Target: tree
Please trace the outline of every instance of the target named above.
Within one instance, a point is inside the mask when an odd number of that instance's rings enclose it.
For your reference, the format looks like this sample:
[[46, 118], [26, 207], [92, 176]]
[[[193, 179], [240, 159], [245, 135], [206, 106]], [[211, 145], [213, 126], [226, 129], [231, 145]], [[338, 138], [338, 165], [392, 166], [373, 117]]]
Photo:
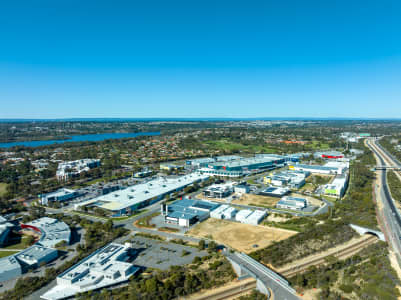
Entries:
[[206, 244], [205, 239], [204, 241], [203, 239], [199, 241], [198, 245], [198, 249], [200, 250], [204, 250], [206, 248]]
[[213, 252], [217, 251], [218, 246], [214, 241], [210, 241], [208, 244], [208, 250], [209, 252]]
[[106, 221], [103, 225], [104, 230], [107, 232], [111, 232], [114, 226], [113, 221], [109, 219], [109, 220]]
[[34, 243], [35, 239], [32, 235], [28, 235], [23, 241], [23, 243], [26, 247], [32, 245]]

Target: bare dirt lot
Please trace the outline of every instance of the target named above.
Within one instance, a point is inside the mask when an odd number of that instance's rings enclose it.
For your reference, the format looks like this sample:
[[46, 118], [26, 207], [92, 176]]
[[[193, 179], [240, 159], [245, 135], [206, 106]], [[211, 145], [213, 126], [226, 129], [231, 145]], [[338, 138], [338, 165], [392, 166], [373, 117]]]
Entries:
[[233, 200], [232, 203], [235, 204], [250, 205], [263, 206], [267, 206], [272, 207], [270, 206], [275, 206], [276, 204], [280, 199], [280, 198], [266, 196], [250, 194], [245, 194], [239, 199]]
[[[276, 203], [281, 199], [279, 198], [266, 196], [250, 194], [245, 194], [239, 199], [233, 200], [232, 203], [233, 204], [251, 205], [265, 207], [275, 207]], [[296, 193], [290, 193], [289, 196], [294, 197], [298, 197], [307, 199], [310, 205], [319, 206], [323, 204], [321, 200], [308, 196]]]
[[[269, 245], [274, 241], [284, 240], [298, 232], [271, 227], [261, 226], [257, 226], [233, 222], [231, 221], [209, 218], [209, 219], [197, 225], [186, 233], [190, 235], [203, 238], [212, 236], [212, 238], [218, 242], [229, 246], [237, 250], [247, 253], [263, 248]], [[253, 247], [253, 245], [257, 245], [257, 247]]]

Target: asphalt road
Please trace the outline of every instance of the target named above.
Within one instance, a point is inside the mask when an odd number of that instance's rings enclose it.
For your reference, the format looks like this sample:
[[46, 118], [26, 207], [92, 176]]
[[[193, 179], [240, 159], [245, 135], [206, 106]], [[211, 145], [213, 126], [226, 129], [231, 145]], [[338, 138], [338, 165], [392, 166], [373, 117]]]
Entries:
[[[401, 235], [401, 218], [398, 211], [395, 206], [394, 201], [391, 196], [387, 183], [386, 170], [377, 171], [380, 172], [380, 183], [378, 188], [379, 194], [383, 204], [383, 214], [387, 228], [384, 228], [387, 234], [385, 235], [390, 239], [389, 243], [390, 242], [398, 257], [399, 261], [401, 261], [401, 243], [400, 239]], [[384, 150], [375, 140], [369, 140], [368, 144], [370, 148], [379, 159], [381, 166], [390, 166], [388, 162], [384, 158], [383, 154], [378, 151], [377, 152], [377, 148], [381, 150], [386, 153], [388, 158], [393, 161], [393, 166], [398, 164], [393, 159], [391, 155]]]

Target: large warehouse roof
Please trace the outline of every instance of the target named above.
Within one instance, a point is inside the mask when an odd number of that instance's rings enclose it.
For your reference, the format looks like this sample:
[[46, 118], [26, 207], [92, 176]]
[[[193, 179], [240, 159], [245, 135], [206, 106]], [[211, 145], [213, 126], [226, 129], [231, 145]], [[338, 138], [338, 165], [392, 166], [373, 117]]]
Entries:
[[207, 179], [210, 176], [197, 173], [193, 173], [176, 178], [159, 178], [140, 184], [128, 187], [128, 188], [110, 193], [80, 204], [82, 206], [92, 203], [94, 203], [103, 209], [115, 211], [127, 208], [164, 194], [169, 193], [198, 181]]
[[246, 167], [250, 165], [257, 164], [259, 164], [273, 162], [277, 159], [270, 157], [264, 157], [260, 158], [243, 158], [226, 162], [217, 162], [211, 165], [218, 166], [223, 166], [232, 168], [235, 167]]

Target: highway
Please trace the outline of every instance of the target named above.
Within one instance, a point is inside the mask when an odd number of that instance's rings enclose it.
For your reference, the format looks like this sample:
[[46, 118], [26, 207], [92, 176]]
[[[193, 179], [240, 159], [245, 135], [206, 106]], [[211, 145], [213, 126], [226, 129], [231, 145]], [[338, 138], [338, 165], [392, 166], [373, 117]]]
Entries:
[[[397, 255], [398, 262], [401, 262], [401, 239], [400, 241], [401, 233], [401, 218], [392, 198], [387, 183], [386, 169], [384, 168], [377, 171], [380, 174], [379, 179], [379, 185], [376, 190], [376, 194], [379, 201], [380, 199], [383, 207], [382, 212], [385, 225], [383, 229], [390, 245]], [[389, 153], [378, 144], [376, 139], [369, 139], [366, 143], [373, 152], [380, 162], [380, 166], [392, 167], [396, 166], [400, 166], [399, 162], [392, 157]]]

